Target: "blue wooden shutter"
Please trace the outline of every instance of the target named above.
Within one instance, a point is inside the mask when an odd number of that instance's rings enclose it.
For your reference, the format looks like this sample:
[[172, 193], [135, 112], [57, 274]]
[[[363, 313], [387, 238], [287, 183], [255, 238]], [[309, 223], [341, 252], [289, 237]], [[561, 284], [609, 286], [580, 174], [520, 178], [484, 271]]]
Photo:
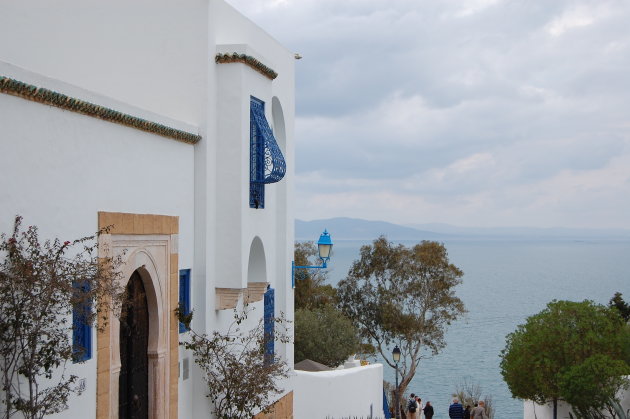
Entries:
[[[73, 363], [83, 362], [92, 358], [92, 338], [91, 327], [88, 320], [92, 309], [90, 300], [84, 302], [75, 304], [73, 308]], [[89, 284], [85, 283], [82, 284], [74, 282], [73, 285], [76, 293], [84, 293], [89, 291]]]
[[265, 348], [265, 363], [273, 363], [274, 357], [274, 331], [275, 309], [275, 290], [271, 288], [268, 288], [264, 296], [264, 326]]
[[[179, 271], [179, 302], [180, 306], [183, 311], [183, 314], [187, 315], [191, 312], [190, 289], [190, 277], [191, 269], [183, 269]], [[182, 333], [188, 331], [183, 323], [179, 323], [179, 332]]]

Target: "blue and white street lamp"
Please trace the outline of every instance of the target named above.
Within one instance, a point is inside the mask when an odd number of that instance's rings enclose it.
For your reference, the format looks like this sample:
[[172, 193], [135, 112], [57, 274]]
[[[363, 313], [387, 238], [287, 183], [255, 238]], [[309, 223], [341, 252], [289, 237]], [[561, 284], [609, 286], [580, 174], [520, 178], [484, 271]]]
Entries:
[[318, 243], [317, 242], [319, 257], [322, 262], [322, 266], [296, 266], [294, 261], [292, 261], [292, 287], [295, 288], [295, 269], [323, 269], [327, 268], [327, 263], [330, 258], [330, 254], [333, 244], [329, 233], [325, 230], [320, 236]]

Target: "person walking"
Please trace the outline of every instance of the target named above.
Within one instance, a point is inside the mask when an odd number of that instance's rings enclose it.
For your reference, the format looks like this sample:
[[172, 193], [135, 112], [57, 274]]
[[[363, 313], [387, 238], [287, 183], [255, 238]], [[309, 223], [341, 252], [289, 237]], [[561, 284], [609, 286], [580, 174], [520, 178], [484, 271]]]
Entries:
[[463, 419], [471, 419], [471, 409], [470, 405], [466, 405], [464, 410], [464, 414]]
[[407, 419], [417, 419], [417, 414], [418, 406], [415, 395], [413, 392], [410, 396], [407, 406]]
[[425, 418], [426, 419], [432, 419], [434, 414], [433, 406], [432, 406], [430, 401], [427, 401], [425, 406], [423, 410]]
[[488, 419], [488, 417], [485, 410], [485, 401], [481, 400], [478, 402], [478, 406], [473, 409], [470, 416], [471, 419]]
[[452, 403], [449, 407], [449, 418], [452, 419], [463, 419], [463, 408], [458, 399], [454, 398]]

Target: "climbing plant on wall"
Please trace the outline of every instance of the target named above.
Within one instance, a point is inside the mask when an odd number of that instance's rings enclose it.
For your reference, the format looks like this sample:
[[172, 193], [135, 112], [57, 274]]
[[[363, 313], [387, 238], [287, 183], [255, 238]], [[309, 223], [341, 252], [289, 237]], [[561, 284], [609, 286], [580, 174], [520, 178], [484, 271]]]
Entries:
[[22, 218], [17, 216], [12, 233], [0, 235], [0, 383], [1, 387], [0, 416], [7, 418], [19, 413], [25, 418], [34, 419], [60, 412], [67, 408], [69, 396], [80, 391], [76, 384], [78, 376], [65, 373], [68, 362], [83, 362], [89, 349], [76, 344], [84, 340], [70, 340], [69, 335], [88, 328], [88, 333], [79, 336], [91, 338], [90, 327], [94, 325], [100, 329], [105, 327], [108, 313], [119, 306], [123, 292], [117, 288], [119, 259], [99, 259], [97, 255], [97, 237], [105, 230], [84, 238], [66, 241], [59, 239], [40, 241], [37, 226], [22, 227]]
[[[280, 379], [288, 377], [288, 366], [285, 360], [274, 355], [271, 363], [265, 349], [265, 344], [270, 337], [265, 334], [263, 317], [252, 328], [247, 325], [247, 319], [253, 309], [246, 306], [241, 310], [234, 310], [234, 320], [225, 331], [214, 330], [210, 333], [197, 333], [191, 326], [193, 312], [187, 315], [178, 308], [176, 312], [181, 323], [190, 331], [179, 344], [192, 352], [195, 362], [198, 366], [207, 385], [207, 396], [213, 405], [213, 414], [222, 419], [250, 418], [258, 412], [268, 410], [277, 395], [281, 394]], [[286, 329], [287, 321], [282, 317], [272, 319], [275, 323], [272, 339], [286, 344], [290, 339]]]

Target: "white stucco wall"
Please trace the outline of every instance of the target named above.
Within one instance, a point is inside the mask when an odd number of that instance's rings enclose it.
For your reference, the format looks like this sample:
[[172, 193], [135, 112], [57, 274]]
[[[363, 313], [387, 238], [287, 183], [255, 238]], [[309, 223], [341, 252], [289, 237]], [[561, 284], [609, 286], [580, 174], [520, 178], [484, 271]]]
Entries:
[[[294, 239], [292, 202], [294, 165], [294, 55], [225, 1], [213, 1], [212, 9], [215, 49], [211, 51], [213, 61], [215, 53], [237, 52], [253, 56], [278, 73], [278, 78], [271, 80], [242, 63], [211, 65], [212, 85], [216, 91], [216, 143], [215, 178], [216, 182], [215, 205], [215, 229], [210, 234], [221, 238], [221, 246], [215, 247], [213, 273], [215, 287], [236, 288], [247, 286], [251, 244], [256, 239], [260, 239], [265, 255], [266, 279], [275, 290], [276, 316], [283, 312], [291, 322], [293, 318], [293, 292], [290, 281]], [[250, 96], [254, 96], [265, 102], [266, 117], [275, 133], [286, 162], [286, 175], [279, 183], [265, 185], [265, 209], [249, 209], [249, 128]], [[277, 343], [276, 351], [293, 365], [293, 345]], [[224, 328], [232, 319], [232, 312], [217, 312], [216, 322]], [[274, 102], [281, 111], [284, 127], [280, 130], [274, 126]], [[208, 293], [207, 307], [214, 307], [213, 295]], [[210, 324], [215, 320], [210, 313], [206, 323]], [[256, 311], [262, 315], [262, 305]]]
[[[14, 214], [24, 215], [26, 225], [39, 225], [42, 237], [74, 238], [96, 231], [98, 211], [123, 212], [180, 216], [179, 269], [192, 268], [193, 327], [202, 333], [225, 328], [234, 318], [231, 310], [215, 311], [215, 287], [247, 288], [251, 242], [258, 237], [264, 250], [266, 279], [276, 291], [276, 316], [282, 312], [293, 320], [293, 292], [290, 279], [293, 250], [294, 96], [294, 59], [292, 53], [222, 0], [136, 1], [114, 0], [110, 2], [63, 0], [54, 3], [42, 0], [27, 0], [4, 5], [0, 18], [0, 52], [0, 74], [202, 136], [202, 141], [194, 146], [97, 119], [0, 93], [0, 173], [5, 181], [0, 189], [0, 231], [9, 231]], [[249, 209], [249, 95], [265, 100], [267, 117], [277, 136], [288, 167], [283, 181], [267, 186], [265, 210]], [[179, 382], [179, 417], [209, 417], [210, 406], [205, 394], [205, 384], [191, 357], [180, 348], [180, 361], [189, 357], [191, 379]], [[59, 417], [93, 417], [95, 412], [96, 370], [96, 349], [91, 361], [70, 369], [86, 379], [86, 391]], [[233, 45], [253, 55], [279, 74], [272, 82], [244, 64], [215, 64], [214, 58], [219, 46]], [[276, 352], [293, 364], [293, 344], [276, 344]], [[248, 324], [254, 325], [262, 315], [263, 302], [257, 302]], [[238, 90], [225, 89], [226, 79]], [[293, 389], [287, 380], [286, 392]]]
[[[23, 215], [25, 225], [37, 225], [42, 239], [55, 238], [70, 240], [97, 232], [97, 212], [102, 211], [179, 215], [179, 267], [183, 268], [192, 266], [192, 243], [194, 234], [193, 197], [193, 146], [123, 126], [0, 93], [0, 113], [2, 117], [0, 145], [0, 173], [4, 179], [0, 194], [0, 231], [7, 232], [12, 228], [13, 217], [17, 214]], [[4, 75], [141, 117], [164, 123], [177, 128], [195, 132], [196, 127], [152, 113], [70, 85], [0, 62], [0, 73]], [[86, 390], [83, 395], [70, 398], [70, 409], [60, 417], [94, 417], [96, 394], [96, 347], [92, 359], [83, 364], [70, 365], [68, 372], [86, 379]], [[93, 342], [96, 346], [96, 337], [93, 329]]]
[[0, 39], [5, 40], [0, 47], [0, 60], [157, 113], [194, 124], [201, 124], [205, 119], [205, 94], [208, 47], [208, 0], [133, 0], [112, 0], [105, 2], [94, 0], [60, 0], [52, 2], [44, 0], [3, 1], [0, 16]]
[[379, 364], [339, 370], [315, 372], [295, 371], [294, 418], [323, 418], [338, 419], [352, 417], [369, 418], [371, 413], [375, 419], [384, 417], [383, 408], [383, 366]]
[[[523, 401], [524, 411], [523, 419], [553, 419], [553, 404], [551, 403], [544, 405], [538, 405], [531, 401]], [[569, 418], [569, 413], [573, 411], [567, 403], [560, 401], [558, 404], [558, 418], [562, 419]], [[630, 409], [630, 390], [619, 393], [621, 405], [626, 412]], [[630, 379], [630, 375], [626, 378]]]
[[[0, 230], [7, 231], [11, 228], [13, 215], [22, 214], [28, 225], [39, 225], [42, 237], [74, 238], [97, 231], [97, 211], [148, 213], [180, 216], [180, 266], [192, 265], [193, 209], [193, 146], [123, 126], [0, 93], [0, 113], [2, 117], [2, 140], [0, 144], [0, 163], [5, 181], [0, 189]], [[176, 128], [197, 132], [196, 127], [118, 102], [102, 96], [0, 62], [0, 73], [27, 82], [71, 95], [147, 119], [165, 123]], [[164, 187], [175, 184], [179, 187], [168, 190]]]

